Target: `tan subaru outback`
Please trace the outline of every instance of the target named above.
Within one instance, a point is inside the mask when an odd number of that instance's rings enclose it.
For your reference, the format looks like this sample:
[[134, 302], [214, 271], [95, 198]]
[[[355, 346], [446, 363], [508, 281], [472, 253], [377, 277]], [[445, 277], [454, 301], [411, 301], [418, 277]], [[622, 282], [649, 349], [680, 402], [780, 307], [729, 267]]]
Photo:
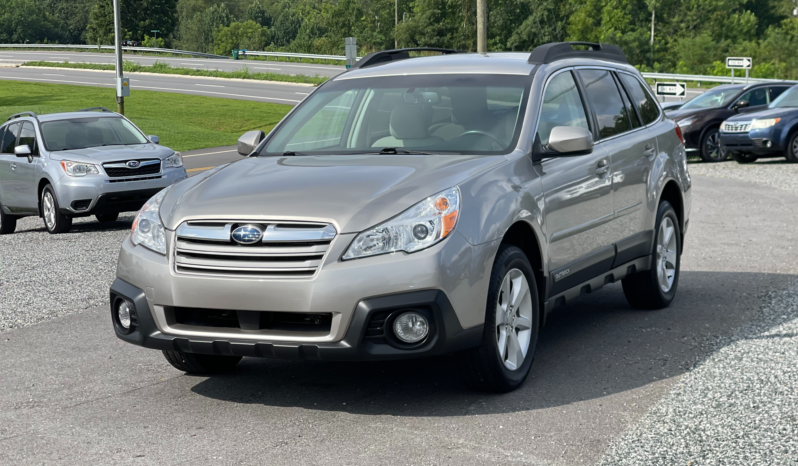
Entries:
[[410, 59], [410, 50], [381, 51], [364, 57], [354, 68], [322, 84], [269, 134], [249, 132], [238, 141], [242, 159], [178, 183], [158, 193], [141, 209], [122, 247], [110, 302], [115, 333], [126, 342], [162, 351], [169, 363], [186, 372], [207, 373], [230, 370], [244, 357], [283, 358], [330, 361], [403, 359], [455, 353], [467, 385], [486, 391], [510, 391], [520, 386], [529, 372], [539, 334], [549, 311], [618, 280], [631, 306], [656, 310], [670, 305], [677, 291], [682, 243], [690, 212], [691, 193], [681, 129], [663, 115], [648, 86], [618, 47], [605, 44], [554, 43], [523, 53], [470, 54], [438, 49], [422, 49], [441, 54]]

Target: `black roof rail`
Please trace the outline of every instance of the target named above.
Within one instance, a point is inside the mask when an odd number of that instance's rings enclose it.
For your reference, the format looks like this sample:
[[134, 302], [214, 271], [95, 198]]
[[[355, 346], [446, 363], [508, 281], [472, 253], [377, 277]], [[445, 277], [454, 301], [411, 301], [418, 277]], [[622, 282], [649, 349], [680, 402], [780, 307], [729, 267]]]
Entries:
[[15, 114], [14, 114], [9, 117], [8, 117], [7, 121], [9, 121], [13, 119], [18, 118], [25, 116], [29, 116], [38, 119], [36, 114], [34, 112], [30, 111], [25, 111], [27, 112], [22, 112]]
[[444, 54], [467, 53], [466, 51], [442, 48], [428, 47], [417, 47], [415, 48], [409, 48], [389, 50], [374, 52], [367, 55], [353, 65], [351, 69], [357, 69], [410, 58], [410, 52], [420, 52], [424, 51], [431, 52], [437, 52]]
[[92, 107], [90, 108], [89, 108], [78, 110], [78, 112], [86, 112], [98, 110], [99, 110], [103, 112], [115, 113], [113, 112], [107, 108], [103, 107]]
[[[609, 44], [588, 42], [560, 42], [546, 44], [536, 47], [531, 53], [527, 61], [530, 64], [548, 64], [558, 60], [573, 58], [577, 58], [598, 59], [628, 64], [628, 59], [621, 48], [617, 46]], [[581, 46], [587, 46], [589, 50], [578, 50], [573, 48], [574, 45]]]

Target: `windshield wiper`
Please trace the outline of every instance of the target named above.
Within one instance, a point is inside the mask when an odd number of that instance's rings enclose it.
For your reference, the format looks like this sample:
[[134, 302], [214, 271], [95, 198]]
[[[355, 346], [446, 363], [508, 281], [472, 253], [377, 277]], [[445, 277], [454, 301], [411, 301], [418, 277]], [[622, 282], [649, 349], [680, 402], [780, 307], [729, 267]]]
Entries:
[[282, 154], [284, 156], [303, 156], [307, 155], [307, 154], [291, 151], [287, 151]]
[[385, 155], [394, 155], [398, 154], [409, 155], [433, 155], [427, 152], [406, 150], [406, 149], [386, 147], [381, 150], [378, 154]]

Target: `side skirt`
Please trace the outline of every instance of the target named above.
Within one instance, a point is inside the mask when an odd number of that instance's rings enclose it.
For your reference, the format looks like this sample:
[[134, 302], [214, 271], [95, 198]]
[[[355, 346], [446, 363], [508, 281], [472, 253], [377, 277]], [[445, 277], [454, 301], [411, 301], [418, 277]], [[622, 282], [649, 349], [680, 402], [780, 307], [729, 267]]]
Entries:
[[627, 276], [642, 271], [649, 270], [651, 266], [652, 256], [648, 255], [633, 260], [616, 267], [609, 271], [551, 297], [544, 304], [544, 322], [546, 317], [554, 309], [565, 305], [580, 296], [591, 293], [601, 288], [605, 285], [617, 282]]

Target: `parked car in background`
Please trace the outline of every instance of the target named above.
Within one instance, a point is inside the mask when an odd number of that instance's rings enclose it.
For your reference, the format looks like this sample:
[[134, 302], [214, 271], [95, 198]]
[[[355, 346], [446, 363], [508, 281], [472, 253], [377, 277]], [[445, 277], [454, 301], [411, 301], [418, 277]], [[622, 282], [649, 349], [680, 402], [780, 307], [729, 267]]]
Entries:
[[672, 111], [677, 110], [683, 106], [686, 102], [675, 101], [673, 102], [666, 102], [660, 103], [661, 108], [668, 114]]
[[668, 112], [668, 116], [677, 122], [683, 133], [688, 153], [696, 153], [706, 162], [718, 162], [726, 159], [727, 155], [721, 147], [719, 138], [721, 122], [741, 113], [751, 113], [764, 109], [782, 93], [789, 88], [792, 84], [760, 83], [758, 84], [738, 84], [720, 85], [686, 102], [680, 109]]
[[155, 195], [140, 211], [129, 236], [123, 241], [109, 307], [116, 335], [126, 342], [162, 351], [169, 363], [187, 373], [230, 371], [244, 356], [320, 360], [393, 360], [454, 353], [469, 387], [501, 393], [520, 387], [530, 370], [540, 329], [550, 310], [619, 280], [629, 304], [640, 309], [667, 308], [677, 293], [682, 242], [691, 210], [691, 185], [680, 128], [663, 114], [645, 81], [617, 46], [577, 43], [591, 50], [575, 50], [570, 43], [546, 44], [529, 53], [468, 54], [446, 49], [444, 56], [410, 58], [409, 52], [441, 49], [411, 49], [374, 52], [315, 90], [266, 137], [262, 131], [248, 132], [237, 143], [241, 160], [185, 180]]
[[102, 223], [116, 220], [120, 212], [136, 211], [153, 195], [164, 188], [187, 177], [180, 153], [159, 145], [158, 136], [145, 136], [129, 119], [103, 108], [99, 107], [76, 112], [41, 115], [25, 112], [13, 115], [0, 127], [0, 234], [14, 233], [18, 218], [29, 216], [41, 216], [49, 233], [69, 232], [73, 218], [93, 215]]
[[759, 158], [780, 157], [785, 157], [788, 162], [798, 163], [798, 86], [794, 86], [782, 94], [770, 104], [766, 110], [751, 114], [739, 115], [728, 119], [721, 126], [720, 139], [722, 148], [726, 151], [739, 163], [752, 163]]

